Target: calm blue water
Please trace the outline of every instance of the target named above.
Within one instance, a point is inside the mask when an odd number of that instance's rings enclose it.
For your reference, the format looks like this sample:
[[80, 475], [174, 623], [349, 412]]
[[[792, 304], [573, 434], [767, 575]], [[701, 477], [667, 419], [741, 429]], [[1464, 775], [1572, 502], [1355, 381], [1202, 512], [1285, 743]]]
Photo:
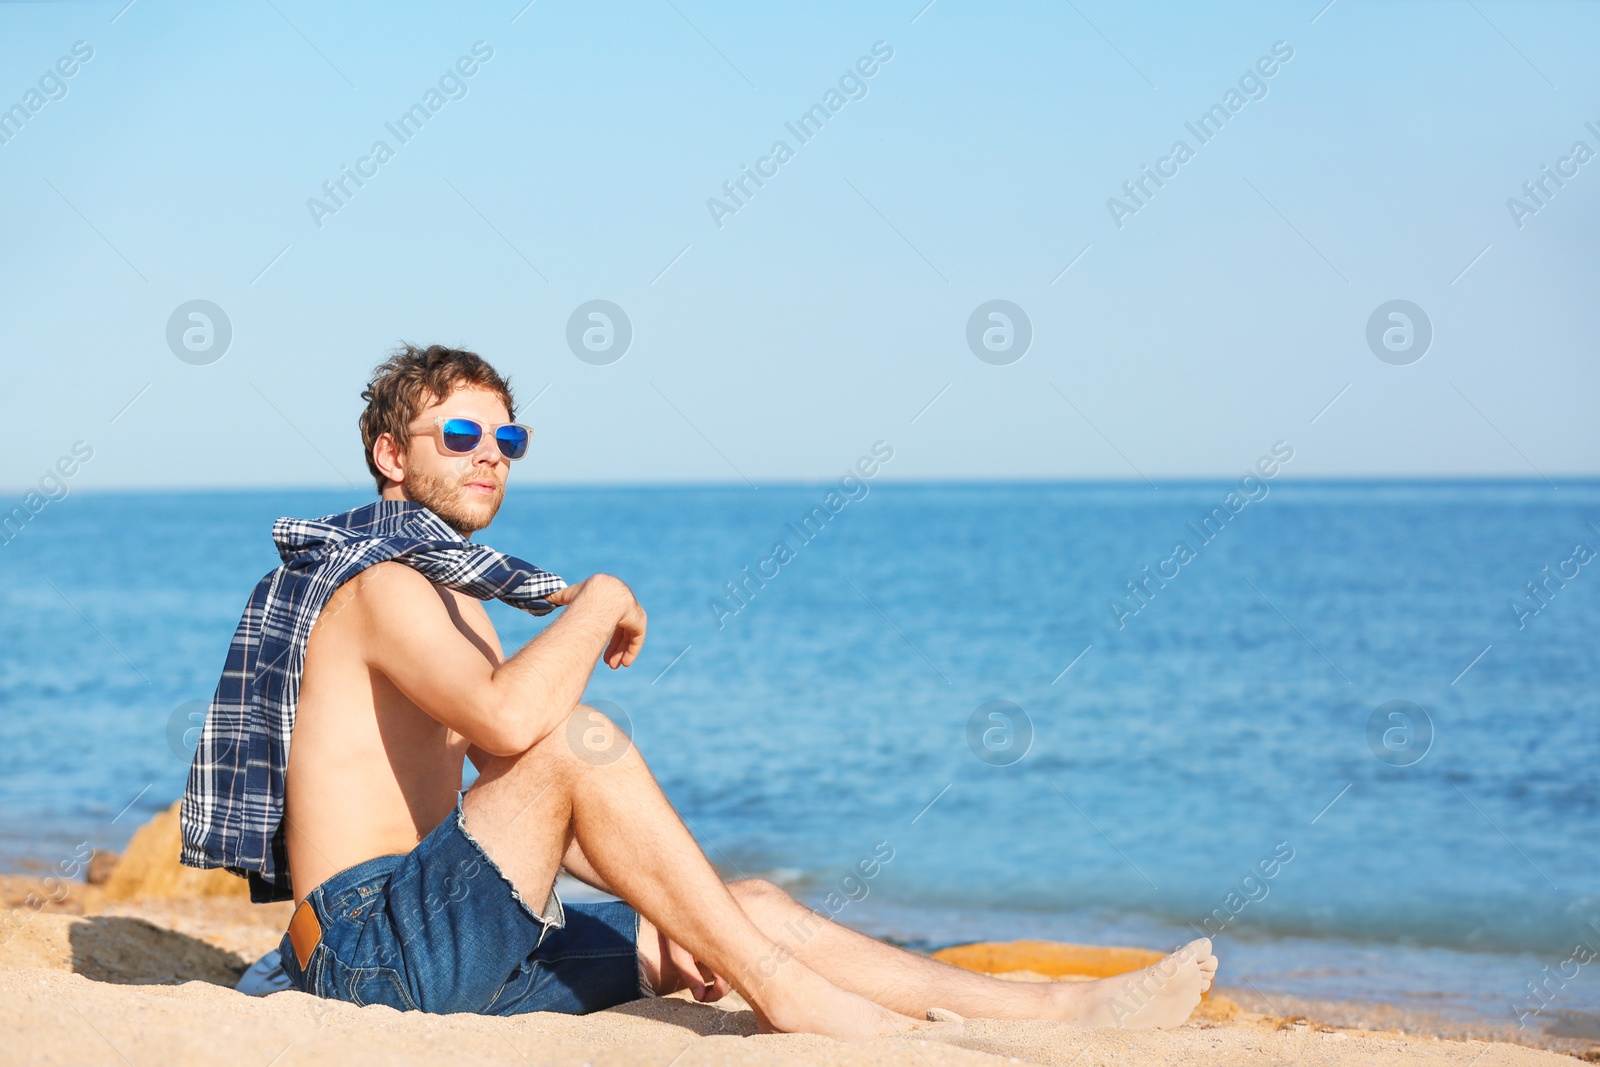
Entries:
[[[1508, 603], [1582, 541], [1600, 548], [1600, 482], [1276, 484], [1205, 544], [1185, 525], [1224, 501], [1228, 485], [875, 485], [805, 544], [787, 526], [823, 500], [827, 487], [538, 490], [511, 497], [485, 541], [576, 580], [599, 569], [625, 577], [650, 613], [650, 644], [632, 671], [599, 670], [588, 695], [620, 705], [665, 789], [725, 873], [776, 876], [816, 905], [843, 884], [842, 920], [927, 945], [995, 935], [1174, 942], [1215, 912], [1281, 841], [1295, 857], [1259, 883], [1218, 940], [1227, 965], [1265, 991], [1353, 997], [1442, 990], [1473, 1010], [1500, 1014], [1579, 940], [1600, 949], [1600, 665], [1600, 561], [1581, 567], [1521, 629]], [[278, 514], [318, 515], [366, 502], [333, 492], [76, 495], [47, 506], [0, 556], [0, 864], [67, 859], [77, 841], [117, 848], [141, 821], [180, 795], [188, 760], [183, 703], [207, 698], [252, 583], [276, 563], [268, 528]], [[1015, 703], [1031, 726], [1031, 746], [995, 749], [969, 745], [968, 718], [991, 699]], [[1394, 750], [1369, 742], [1369, 718], [1394, 699], [1423, 708], [1434, 737], [1418, 763], [1422, 732]], [[1107, 602], [1166, 558], [1181, 537], [1198, 550], [1118, 628]], [[795, 554], [742, 605], [709, 606], [782, 538]], [[1600, 1010], [1600, 981], [1591, 965], [1563, 990], [1561, 1008]], [[496, 604], [493, 615], [512, 649], [544, 624]], [[870, 882], [845, 878], [882, 841], [895, 853]]]

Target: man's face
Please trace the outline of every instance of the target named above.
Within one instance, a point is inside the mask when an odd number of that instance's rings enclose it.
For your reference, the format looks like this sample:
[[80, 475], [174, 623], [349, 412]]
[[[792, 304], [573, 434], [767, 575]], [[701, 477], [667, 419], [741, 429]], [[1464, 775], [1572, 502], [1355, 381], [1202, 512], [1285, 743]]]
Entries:
[[[400, 497], [426, 506], [466, 537], [490, 524], [503, 500], [510, 462], [496, 444], [491, 427], [512, 421], [504, 404], [496, 392], [475, 386], [458, 388], [445, 399], [420, 411], [411, 424], [412, 439], [403, 459], [404, 473]], [[486, 429], [476, 449], [470, 455], [447, 452], [436, 429], [435, 418], [472, 418]]]

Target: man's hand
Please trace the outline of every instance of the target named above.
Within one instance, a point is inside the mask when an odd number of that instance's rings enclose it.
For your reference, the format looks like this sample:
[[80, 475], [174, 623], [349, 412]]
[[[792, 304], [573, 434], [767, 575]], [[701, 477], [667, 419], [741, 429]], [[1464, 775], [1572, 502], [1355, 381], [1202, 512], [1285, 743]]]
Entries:
[[728, 982], [701, 965], [689, 951], [658, 932], [662, 954], [662, 978], [668, 988], [657, 993], [676, 991], [683, 988], [689, 989], [697, 1002], [711, 1003], [721, 999], [732, 989]]
[[613, 576], [601, 573], [593, 575], [583, 581], [547, 595], [544, 599], [557, 606], [564, 606], [581, 598], [595, 597], [604, 598], [616, 606], [619, 617], [602, 659], [613, 669], [633, 664], [644, 643], [647, 625], [646, 614], [627, 585]]

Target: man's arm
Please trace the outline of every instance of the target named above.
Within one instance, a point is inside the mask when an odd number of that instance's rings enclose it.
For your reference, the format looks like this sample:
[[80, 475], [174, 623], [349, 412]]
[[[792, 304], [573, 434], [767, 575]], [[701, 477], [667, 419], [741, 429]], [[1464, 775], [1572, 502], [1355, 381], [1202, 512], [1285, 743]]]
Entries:
[[581, 697], [601, 651], [612, 668], [632, 665], [644, 641], [647, 620], [628, 586], [612, 576], [600, 574], [548, 595], [549, 602], [565, 608], [560, 617], [508, 660], [498, 665], [487, 651], [469, 637], [452, 601], [419, 573], [399, 562], [388, 562], [368, 569], [356, 597], [363, 611], [364, 656], [369, 667], [380, 672], [419, 708], [490, 755], [508, 756], [527, 750], [563, 722]]

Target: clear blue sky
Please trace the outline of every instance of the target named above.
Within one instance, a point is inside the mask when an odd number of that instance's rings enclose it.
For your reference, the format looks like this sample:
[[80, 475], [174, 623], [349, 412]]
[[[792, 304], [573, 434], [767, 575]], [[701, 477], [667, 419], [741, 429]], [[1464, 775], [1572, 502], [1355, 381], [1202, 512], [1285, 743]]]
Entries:
[[[1296, 450], [1288, 476], [1599, 474], [1600, 158], [1586, 162], [1518, 226], [1506, 202], [1583, 142], [1600, 153], [1599, 4], [1282, 2], [1254, 5], [980, 4], [959, 0], [807, 5], [804, 10], [683, 0], [595, 5], [520, 0], [423, 10], [278, 0], [219, 5], [0, 3], [0, 107], [24, 105], [0, 149], [6, 215], [0, 301], [8, 446], [0, 456], [0, 486], [17, 493], [84, 439], [95, 450], [73, 487], [368, 485], [354, 424], [367, 371], [399, 339], [471, 346], [512, 374], [538, 436], [518, 482], [777, 481], [835, 476], [882, 438], [897, 450], [886, 478], [1164, 478], [1237, 475], [1282, 439]], [[967, 348], [967, 317], [989, 299], [1014, 301], [1032, 321], [1033, 343], [1020, 362], [991, 366]], [[567, 318], [592, 298], [625, 308], [635, 336], [621, 361], [593, 366], [567, 348]], [[1367, 346], [1368, 317], [1392, 298], [1421, 306], [1435, 334], [1420, 362], [1391, 366]], [[224, 308], [234, 337], [221, 360], [192, 366], [168, 348], [168, 317], [195, 298]], [[874, 49], [893, 49], [808, 142], [786, 129]], [[1279, 43], [1294, 54], [1235, 98], [1242, 105], [1205, 144], [1188, 128]], [[385, 126], [419, 103], [475, 44], [493, 55], [444, 83], [437, 112], [404, 144]], [[1117, 227], [1106, 202], [1148, 166], [1178, 169]], [[778, 170], [736, 213], [714, 220], [706, 201], [756, 165]], [[319, 221], [306, 202], [357, 165], [377, 172]], [[1193, 158], [1161, 164], [1181, 138]], [[393, 158], [360, 163], [382, 139]], [[782, 139], [793, 157], [760, 165]]]

